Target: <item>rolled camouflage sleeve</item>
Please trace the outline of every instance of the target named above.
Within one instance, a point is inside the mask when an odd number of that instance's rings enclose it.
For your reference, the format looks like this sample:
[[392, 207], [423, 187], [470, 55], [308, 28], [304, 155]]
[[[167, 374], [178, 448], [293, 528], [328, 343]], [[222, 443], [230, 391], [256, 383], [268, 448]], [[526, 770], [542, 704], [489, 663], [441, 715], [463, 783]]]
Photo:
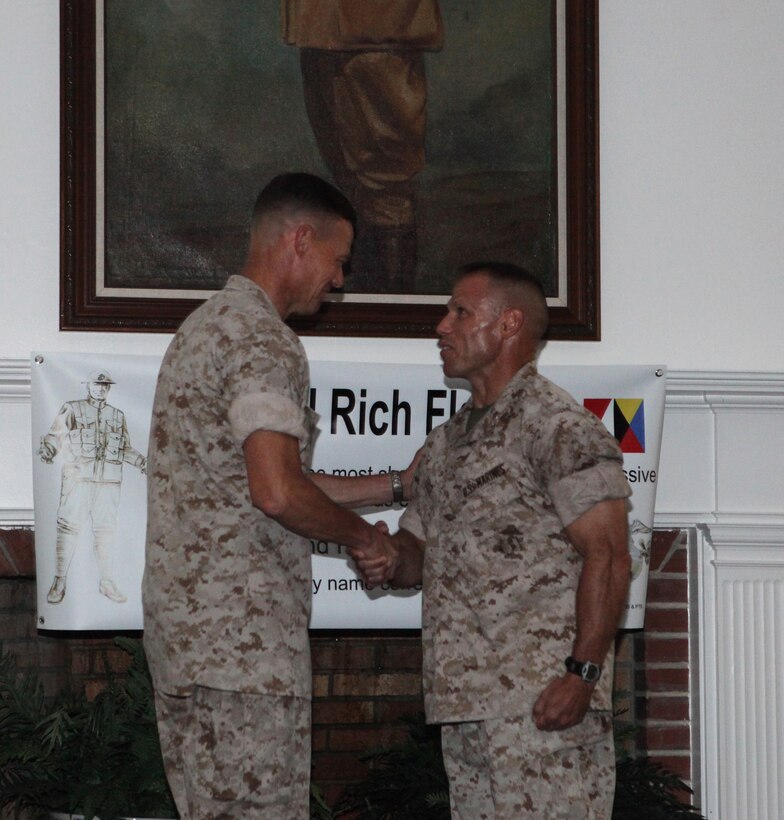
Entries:
[[597, 418], [580, 408], [555, 414], [544, 422], [546, 426], [537, 442], [537, 457], [546, 481], [548, 492], [564, 528], [600, 501], [628, 497], [631, 492], [623, 470], [623, 457], [618, 443]]
[[568, 476], [550, 487], [550, 494], [557, 513], [564, 526], [568, 526], [579, 517], [601, 501], [628, 497], [631, 493], [620, 463], [606, 460], [586, 469]]
[[238, 335], [241, 341], [235, 339], [222, 352], [223, 359], [221, 363], [224, 373], [223, 390], [228, 402], [228, 419], [233, 437], [241, 445], [250, 434], [258, 430], [263, 430], [291, 435], [303, 443], [309, 439], [311, 432], [306, 406], [308, 381], [307, 362], [293, 334], [283, 333], [271, 326], [260, 331], [250, 326]]
[[310, 434], [303, 409], [288, 397], [273, 393], [258, 392], [240, 396], [231, 403], [228, 413], [232, 432], [236, 440], [241, 444], [252, 433], [258, 430], [264, 430], [290, 435], [304, 442]]

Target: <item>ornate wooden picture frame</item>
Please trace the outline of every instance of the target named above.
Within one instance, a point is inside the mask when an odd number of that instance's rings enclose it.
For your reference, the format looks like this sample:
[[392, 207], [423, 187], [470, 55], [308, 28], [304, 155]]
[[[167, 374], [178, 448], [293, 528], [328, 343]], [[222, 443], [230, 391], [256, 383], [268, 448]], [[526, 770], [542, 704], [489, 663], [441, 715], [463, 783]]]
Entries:
[[[153, 277], [139, 288], [124, 282], [113, 284], [104, 277], [107, 241], [112, 229], [113, 201], [108, 194], [119, 175], [104, 168], [111, 149], [106, 128], [107, 86], [117, 74], [103, 63], [116, 53], [102, 40], [104, 0], [61, 0], [61, 329], [70, 330], [170, 332], [175, 329], [186, 315], [215, 289], [201, 283], [183, 288], [172, 281], [163, 286]], [[552, 339], [595, 340], [600, 338], [599, 264], [597, 0], [539, 0], [551, 14], [551, 56], [549, 62], [552, 123], [537, 126], [549, 141], [550, 169], [538, 172], [538, 181], [545, 177], [553, 206], [539, 218], [537, 231], [546, 223], [550, 238], [539, 243], [551, 260], [548, 284]], [[315, 318], [291, 322], [303, 334], [430, 337], [444, 309], [449, 286], [432, 285], [423, 292], [348, 293], [327, 303]], [[473, 186], [479, 175], [446, 174], [435, 182], [420, 183], [430, 201], [432, 235], [455, 236], [465, 230], [479, 241], [484, 237], [470, 221], [482, 226], [482, 200], [460, 180], [470, 178]], [[483, 118], [492, 105], [503, 108], [524, 86], [517, 74], [514, 79], [487, 86], [480, 101], [474, 100], [459, 121], [506, 146], [509, 131], [494, 136]], [[501, 210], [515, 230], [526, 220], [516, 216], [514, 208], [537, 210], [536, 196], [509, 195], [514, 207], [495, 202], [488, 210], [487, 226]], [[494, 239], [463, 262], [492, 258], [520, 262]], [[445, 215], [457, 190], [467, 197], [459, 225], [451, 225]], [[447, 75], [434, 52], [433, 83], [448, 89], [461, 81]], [[432, 251], [438, 261], [457, 261], [459, 251], [439, 247]], [[513, 176], [495, 168], [482, 178], [501, 182]], [[300, 94], [288, 88], [278, 91], [283, 107]], [[261, 151], [261, 162], [274, 160], [272, 142]], [[125, 15], [150, 4], [124, 4]], [[425, 229], [418, 243], [425, 251], [431, 234]], [[249, 215], [252, 200], [239, 203]], [[480, 153], [493, 157], [498, 153], [485, 147]], [[231, 240], [240, 247], [236, 229]], [[438, 225], [433, 214], [448, 221]], [[259, 175], [248, 173], [254, 184]], [[537, 244], [521, 238], [519, 244]], [[487, 249], [502, 248], [498, 255]]]

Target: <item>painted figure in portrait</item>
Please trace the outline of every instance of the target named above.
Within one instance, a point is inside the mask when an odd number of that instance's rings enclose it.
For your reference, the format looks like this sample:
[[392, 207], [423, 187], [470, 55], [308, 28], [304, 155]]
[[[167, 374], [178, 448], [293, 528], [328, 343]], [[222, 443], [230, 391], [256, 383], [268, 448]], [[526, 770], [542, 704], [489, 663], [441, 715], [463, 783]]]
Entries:
[[360, 217], [347, 294], [447, 294], [449, 274], [468, 254], [523, 264], [540, 278], [549, 294], [556, 294], [558, 264], [556, 155], [555, 0], [528, 0], [524, 3], [421, 0], [281, 0], [281, 4], [244, 0], [137, 0], [104, 2], [105, 198], [105, 279], [107, 287], [203, 290], [218, 289], [243, 261], [246, 212], [260, 181], [284, 170], [306, 170], [331, 178], [355, 201]]

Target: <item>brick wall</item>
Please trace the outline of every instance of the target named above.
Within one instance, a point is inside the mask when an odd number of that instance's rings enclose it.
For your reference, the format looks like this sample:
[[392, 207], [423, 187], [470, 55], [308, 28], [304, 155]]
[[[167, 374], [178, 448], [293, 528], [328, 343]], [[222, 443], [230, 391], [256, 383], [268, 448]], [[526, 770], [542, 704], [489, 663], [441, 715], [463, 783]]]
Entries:
[[22, 668], [36, 669], [48, 695], [52, 695], [66, 685], [69, 679], [67, 645], [60, 640], [41, 636], [37, 633], [36, 612], [35, 568], [32, 531], [19, 529], [15, 530], [0, 530], [0, 641], [4, 650], [13, 652]]
[[[394, 741], [404, 732], [398, 718], [422, 711], [420, 638], [417, 631], [314, 631], [311, 636], [313, 664], [313, 749], [314, 779], [332, 802], [347, 784], [361, 778], [366, 767], [358, 758], [368, 749]], [[689, 565], [688, 540], [685, 533], [659, 532], [654, 534], [645, 631], [620, 633], [616, 648], [616, 707], [623, 710], [617, 721], [633, 728], [626, 748], [633, 753], [645, 753], [668, 766], [687, 782], [691, 780], [691, 724], [689, 689]], [[94, 695], [104, 684], [107, 672], [122, 673], [128, 658], [114, 646], [108, 633], [41, 634], [36, 631], [31, 532], [27, 531], [0, 531], [0, 610], [0, 642], [16, 653], [24, 665], [38, 668], [50, 694], [68, 682]]]
[[399, 631], [355, 631], [349, 632], [315, 631], [310, 634], [313, 668], [313, 776], [331, 805], [347, 784], [361, 779], [367, 769], [359, 758], [367, 750], [394, 742], [405, 734], [399, 718], [423, 711], [421, 688], [421, 642], [418, 630]]
[[[658, 760], [688, 783], [692, 780], [691, 757], [692, 733], [697, 728], [691, 708], [690, 676], [696, 678], [697, 671], [690, 669], [690, 647], [696, 647], [697, 636], [696, 625], [690, 624], [689, 587], [690, 558], [688, 534], [684, 532], [657, 532], [653, 540], [646, 612], [645, 630], [635, 635], [634, 662], [635, 720], [639, 728], [639, 750]], [[696, 599], [696, 585], [692, 593]]]

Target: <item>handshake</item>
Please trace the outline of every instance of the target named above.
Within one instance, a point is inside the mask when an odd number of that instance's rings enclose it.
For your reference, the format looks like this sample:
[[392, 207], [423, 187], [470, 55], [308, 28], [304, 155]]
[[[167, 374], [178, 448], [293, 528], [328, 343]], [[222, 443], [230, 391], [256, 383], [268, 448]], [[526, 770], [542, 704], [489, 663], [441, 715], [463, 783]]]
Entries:
[[401, 557], [401, 545], [398, 540], [400, 533], [395, 536], [390, 535], [388, 526], [382, 521], [378, 521], [372, 528], [367, 541], [363, 546], [347, 548], [347, 552], [354, 561], [358, 572], [367, 586], [371, 587], [393, 580], [398, 570]]

